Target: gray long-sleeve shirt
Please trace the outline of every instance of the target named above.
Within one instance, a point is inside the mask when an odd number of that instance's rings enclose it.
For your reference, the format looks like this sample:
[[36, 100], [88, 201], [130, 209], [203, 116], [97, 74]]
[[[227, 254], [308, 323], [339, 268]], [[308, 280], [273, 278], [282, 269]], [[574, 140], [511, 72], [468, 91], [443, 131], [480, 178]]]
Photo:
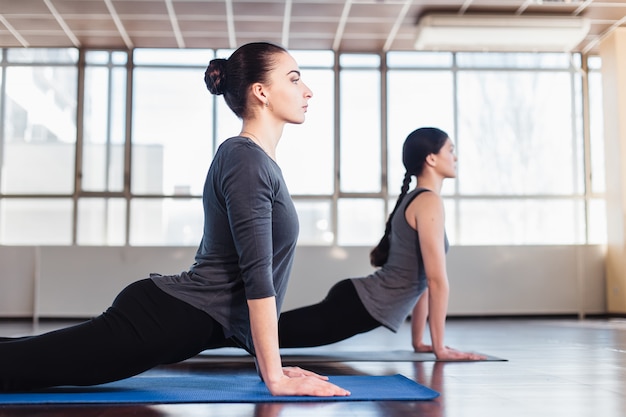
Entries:
[[206, 312], [222, 325], [227, 337], [233, 337], [250, 351], [254, 351], [250, 327], [247, 300], [275, 296], [279, 313], [282, 305], [293, 260], [299, 228], [297, 214], [279, 167], [261, 148], [246, 137], [235, 137], [227, 140], [219, 147], [207, 175], [203, 194], [204, 220], [203, 237], [190, 270], [179, 275], [154, 277], [155, 283], [164, 291]]

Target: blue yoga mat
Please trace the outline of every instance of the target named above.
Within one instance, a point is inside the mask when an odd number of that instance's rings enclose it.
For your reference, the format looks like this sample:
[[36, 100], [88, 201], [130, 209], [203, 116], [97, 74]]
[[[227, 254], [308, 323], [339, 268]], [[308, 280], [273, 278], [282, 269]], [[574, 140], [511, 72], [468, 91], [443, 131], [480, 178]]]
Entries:
[[399, 374], [391, 376], [331, 376], [330, 381], [350, 391], [352, 396], [344, 397], [310, 397], [272, 396], [257, 375], [210, 374], [165, 376], [146, 374], [111, 383], [88, 387], [59, 387], [36, 392], [0, 394], [0, 405], [17, 404], [84, 404], [125, 403], [146, 404], [169, 403], [241, 403], [286, 402], [355, 401], [413, 401], [430, 400], [439, 396], [438, 392], [417, 383]]

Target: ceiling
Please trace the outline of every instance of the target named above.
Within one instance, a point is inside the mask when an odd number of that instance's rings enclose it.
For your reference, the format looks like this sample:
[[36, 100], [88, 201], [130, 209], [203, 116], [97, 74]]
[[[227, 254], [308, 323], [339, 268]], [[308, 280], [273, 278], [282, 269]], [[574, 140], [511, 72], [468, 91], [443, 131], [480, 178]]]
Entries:
[[591, 25], [588, 37], [576, 47], [575, 51], [595, 53], [600, 40], [617, 27], [626, 27], [626, 1], [605, 0], [317, 0], [0, 0], [0, 47], [37, 47], [134, 48], [145, 47], [168, 48], [233, 48], [246, 42], [264, 40], [279, 43], [290, 49], [328, 49], [340, 51], [378, 52], [392, 50], [413, 50], [416, 20], [426, 12], [448, 12], [458, 14], [483, 13], [505, 13], [511, 15], [549, 14], [569, 16], [583, 16], [590, 19]]

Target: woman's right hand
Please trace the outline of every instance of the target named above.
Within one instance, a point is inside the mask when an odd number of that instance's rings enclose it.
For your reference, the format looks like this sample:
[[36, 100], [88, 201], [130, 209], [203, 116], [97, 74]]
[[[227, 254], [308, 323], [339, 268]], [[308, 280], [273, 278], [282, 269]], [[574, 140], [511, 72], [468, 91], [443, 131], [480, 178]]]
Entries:
[[334, 396], [349, 396], [350, 392], [334, 384], [328, 382], [328, 378], [299, 368], [285, 368], [282, 377], [278, 380], [265, 383], [273, 396], [321, 396], [325, 397]]
[[258, 299], [251, 299], [247, 301], [249, 310], [250, 322], [258, 366], [259, 373], [272, 395], [277, 396], [346, 396], [351, 395], [348, 391], [329, 382], [327, 377], [296, 367], [282, 367], [278, 343], [278, 331], [276, 302], [274, 296]]
[[486, 356], [471, 352], [464, 352], [453, 349], [446, 346], [440, 350], [435, 352], [435, 354], [438, 360], [485, 360]]

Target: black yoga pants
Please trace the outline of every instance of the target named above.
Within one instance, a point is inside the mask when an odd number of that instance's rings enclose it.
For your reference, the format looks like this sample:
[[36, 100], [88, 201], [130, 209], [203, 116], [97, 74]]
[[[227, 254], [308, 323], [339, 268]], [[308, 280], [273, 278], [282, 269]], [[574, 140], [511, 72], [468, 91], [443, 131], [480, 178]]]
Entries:
[[84, 386], [105, 383], [133, 376], [158, 365], [178, 362], [194, 356], [203, 350], [224, 343], [224, 334], [221, 325], [204, 312], [160, 290], [151, 279], [144, 279], [129, 285], [117, 297], [110, 308], [97, 317], [77, 325], [36, 336], [13, 339], [3, 338], [0, 344], [0, 391], [23, 391], [55, 386], [68, 385]]
[[325, 298], [320, 303], [281, 313], [279, 321], [279, 333], [280, 347], [288, 348], [322, 346], [344, 340], [357, 334], [369, 331], [382, 325], [370, 315], [363, 305], [351, 280], [347, 279], [339, 282], [332, 287]]

